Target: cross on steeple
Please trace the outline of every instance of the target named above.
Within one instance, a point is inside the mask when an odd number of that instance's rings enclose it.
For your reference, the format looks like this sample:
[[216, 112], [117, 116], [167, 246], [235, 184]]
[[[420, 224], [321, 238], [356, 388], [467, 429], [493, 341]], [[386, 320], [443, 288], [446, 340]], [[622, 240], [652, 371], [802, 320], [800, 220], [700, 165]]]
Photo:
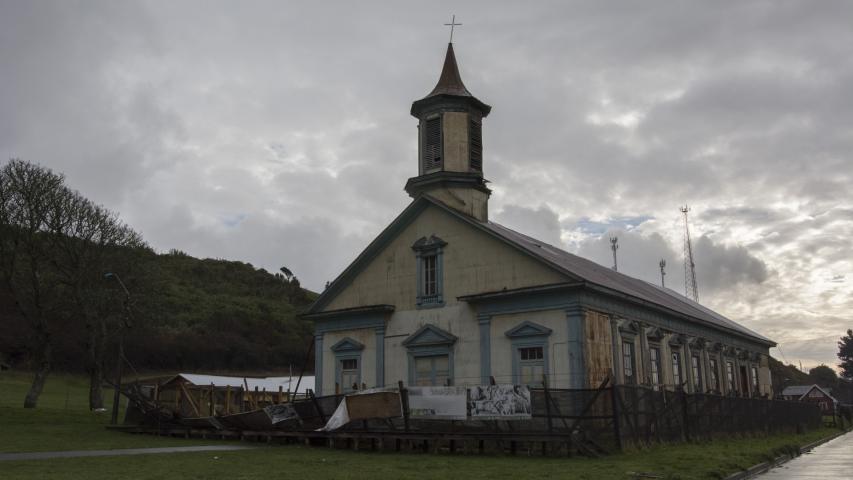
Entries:
[[452, 18], [451, 23], [445, 24], [443, 25], [447, 26], [451, 26], [450, 37], [450, 43], [452, 43], [453, 33], [455, 25], [456, 26], [462, 26], [462, 24], [460, 23], [456, 23], [455, 20], [455, 15], [452, 15]]

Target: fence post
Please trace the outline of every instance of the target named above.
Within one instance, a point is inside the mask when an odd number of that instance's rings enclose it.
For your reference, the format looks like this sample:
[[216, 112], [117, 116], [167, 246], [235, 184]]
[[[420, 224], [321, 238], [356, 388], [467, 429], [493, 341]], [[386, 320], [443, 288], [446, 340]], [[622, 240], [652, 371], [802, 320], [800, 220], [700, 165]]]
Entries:
[[[548, 387], [547, 376], [543, 373], [543, 386], [545, 398], [548, 432], [551, 433], [553, 432], [553, 428], [551, 414], [551, 402], [550, 395]], [[571, 435], [571, 432], [568, 433]]]
[[690, 441], [689, 422], [689, 417], [688, 396], [686, 391], [682, 385], [681, 395], [683, 415], [683, 430], [685, 441]]
[[314, 394], [312, 390], [310, 394], [312, 402], [320, 417], [324, 425], [327, 421], [325, 414], [324, 414], [320, 404], [319, 403], [316, 396]]
[[404, 426], [405, 431], [409, 433], [409, 405], [408, 390], [404, 386], [403, 382], [400, 380], [398, 383], [398, 388], [400, 393], [403, 412]]
[[614, 383], [610, 388], [611, 392], [612, 412], [613, 416], [614, 432], [617, 448], [622, 451], [623, 447], [620, 425], [621, 419], [617, 387]]

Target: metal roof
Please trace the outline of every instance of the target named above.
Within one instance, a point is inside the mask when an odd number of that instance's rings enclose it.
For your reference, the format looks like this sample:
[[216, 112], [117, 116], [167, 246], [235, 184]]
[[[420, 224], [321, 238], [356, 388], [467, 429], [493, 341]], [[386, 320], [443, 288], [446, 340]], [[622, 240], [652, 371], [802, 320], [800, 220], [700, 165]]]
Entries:
[[713, 325], [757, 339], [765, 343], [775, 343], [771, 340], [676, 292], [630, 276], [568, 252], [523, 234], [491, 221], [482, 222], [469, 218], [468, 220], [478, 223], [489, 231], [514, 244], [537, 257], [573, 276], [593, 284], [641, 299]]
[[839, 401], [831, 395], [832, 389], [827, 387], [822, 387], [816, 384], [811, 385], [797, 386], [790, 386], [784, 389], [782, 393], [783, 396], [794, 396], [801, 400], [807, 396], [812, 390], [816, 389], [823, 393], [827, 397], [837, 403]]
[[773, 347], [775, 342], [675, 292], [613, 270], [513, 230], [491, 221], [484, 222], [459, 212], [427, 194], [421, 194], [386, 227], [330, 285], [318, 298], [309, 310], [312, 315], [320, 312], [344, 287], [347, 281], [356, 275], [397, 233], [402, 226], [408, 224], [428, 205], [433, 205], [453, 216], [517, 248], [563, 273], [573, 281], [582, 281], [588, 287], [597, 287], [607, 292], [620, 294], [684, 316], [695, 321], [750, 338]]
[[179, 373], [175, 378], [180, 377], [196, 386], [206, 386], [243, 388], [247, 385], [249, 390], [253, 390], [257, 387], [259, 391], [265, 390], [268, 392], [277, 392], [280, 386], [283, 391], [290, 391], [295, 394], [305, 394], [308, 389], [314, 390], [315, 376], [303, 376], [299, 386], [299, 392], [292, 391], [296, 388], [299, 377], [271, 377], [261, 378], [224, 376], [184, 373]]
[[817, 385], [797, 385], [795, 386], [790, 386], [785, 388], [782, 393], [783, 396], [793, 396], [800, 397], [805, 394]]

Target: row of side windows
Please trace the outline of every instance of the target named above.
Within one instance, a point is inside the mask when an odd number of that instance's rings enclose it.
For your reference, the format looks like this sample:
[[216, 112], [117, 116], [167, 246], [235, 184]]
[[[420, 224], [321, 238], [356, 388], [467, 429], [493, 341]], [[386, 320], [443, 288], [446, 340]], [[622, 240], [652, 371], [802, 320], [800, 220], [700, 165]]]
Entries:
[[[706, 387], [703, 383], [703, 378], [708, 381], [707, 390], [719, 392], [721, 388], [719, 377], [719, 366], [716, 358], [709, 359], [707, 377], [703, 376], [703, 369], [700, 355], [691, 355], [689, 365], [692, 381], [693, 391], [700, 392], [705, 391]], [[725, 375], [727, 391], [732, 392], [748, 393], [740, 390], [748, 389], [754, 394], [759, 391], [758, 366], [749, 364], [748, 384], [745, 376], [742, 387], [738, 389], [735, 365], [733, 361], [725, 360]], [[636, 384], [638, 380], [634, 342], [625, 339], [622, 343], [621, 354], [623, 379], [626, 384]], [[661, 353], [659, 346], [649, 346], [649, 379], [653, 387], [657, 389], [664, 384]], [[682, 386], [686, 383], [682, 369], [683, 362], [681, 349], [673, 348], [670, 353], [670, 367], [672, 375], [672, 384], [676, 386]], [[746, 375], [746, 367], [742, 367], [742, 376]]]
[[[532, 386], [541, 386], [546, 370], [544, 346], [521, 346], [512, 348], [518, 368], [513, 383]], [[437, 386], [449, 384], [452, 380], [449, 355], [426, 355], [414, 357], [413, 384], [419, 386]], [[359, 388], [361, 379], [360, 368], [360, 357], [339, 357], [337, 368], [338, 375], [336, 380], [343, 392], [347, 393]], [[624, 375], [627, 383], [635, 383], [636, 377], [633, 346], [632, 342], [623, 342]], [[663, 384], [661, 374], [660, 351], [659, 347], [650, 347], [650, 371], [652, 384], [656, 389]], [[681, 352], [673, 350], [671, 354], [673, 381], [675, 385], [681, 385], [683, 376], [681, 372]], [[718, 363], [716, 359], [710, 359], [709, 386], [712, 391], [720, 391], [718, 372]], [[698, 356], [691, 356], [695, 391], [702, 391], [701, 370]], [[734, 361], [725, 361], [728, 391], [736, 391]], [[758, 368], [753, 364], [750, 368], [751, 387], [754, 392], [758, 390]]]

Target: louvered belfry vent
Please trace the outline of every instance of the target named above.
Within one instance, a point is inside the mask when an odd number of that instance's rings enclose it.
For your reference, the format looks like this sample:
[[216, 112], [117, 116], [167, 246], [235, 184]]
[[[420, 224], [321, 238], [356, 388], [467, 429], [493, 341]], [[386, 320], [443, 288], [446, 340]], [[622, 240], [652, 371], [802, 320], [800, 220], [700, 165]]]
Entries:
[[441, 168], [442, 164], [441, 119], [440, 117], [430, 119], [426, 120], [426, 126], [424, 147], [423, 152], [424, 157], [423, 162], [424, 171]]
[[481, 122], [476, 120], [471, 119], [469, 123], [470, 169], [475, 171], [482, 172], [482, 133]]

